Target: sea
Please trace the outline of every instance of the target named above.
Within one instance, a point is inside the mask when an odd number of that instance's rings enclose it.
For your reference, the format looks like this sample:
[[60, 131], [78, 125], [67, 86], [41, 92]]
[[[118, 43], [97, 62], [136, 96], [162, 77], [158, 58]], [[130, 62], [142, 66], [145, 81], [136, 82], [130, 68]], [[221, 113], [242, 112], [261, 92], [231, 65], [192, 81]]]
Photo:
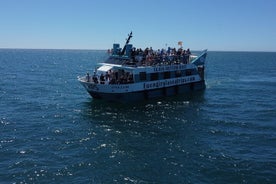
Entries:
[[206, 89], [202, 91], [178, 96], [132, 103], [116, 103], [93, 99], [78, 82], [77, 77], [93, 71], [95, 65], [108, 57], [106, 51], [98, 50], [54, 50], [32, 49], [0, 49], [0, 183], [138, 183], [197, 183], [201, 184], [246, 183], [251, 184], [276, 183], [276, 52], [222, 52], [208, 51], [206, 66]]

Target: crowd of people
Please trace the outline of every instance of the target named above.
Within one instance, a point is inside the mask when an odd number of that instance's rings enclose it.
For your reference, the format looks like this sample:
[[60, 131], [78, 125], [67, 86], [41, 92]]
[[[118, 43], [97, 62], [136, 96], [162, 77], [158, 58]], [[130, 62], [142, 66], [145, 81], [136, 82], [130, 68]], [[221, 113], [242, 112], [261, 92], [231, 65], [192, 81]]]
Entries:
[[191, 53], [189, 48], [186, 50], [181, 47], [179, 49], [167, 47], [169, 48], [167, 50], [163, 49], [153, 50], [152, 47], [151, 47], [144, 50], [143, 51], [140, 47], [139, 49], [133, 48], [130, 56], [132, 60], [136, 65], [141, 66], [139, 65], [144, 65], [148, 66], [162, 64], [169, 64], [182, 63], [186, 64], [189, 63], [189, 60]]
[[[169, 64], [182, 63], [186, 64], [189, 63], [190, 59], [191, 52], [189, 48], [186, 50], [181, 47], [179, 49], [168, 47], [168, 49], [163, 49], [153, 50], [152, 47], [144, 49], [144, 50], [140, 48], [138, 50], [134, 47], [133, 47], [130, 53], [125, 54], [131, 58], [131, 63], [136, 65], [139, 66], [143, 65], [148, 66], [162, 64]], [[108, 50], [108, 53], [112, 53], [114, 54], [113, 50]], [[120, 49], [117, 54], [115, 51], [115, 55], [120, 54]]]
[[101, 73], [99, 77], [96, 72], [93, 73], [95, 74], [91, 77], [88, 72], [86, 78], [87, 78], [87, 82], [90, 82], [91, 80], [91, 78], [93, 82], [97, 84], [99, 83], [102, 84], [127, 84], [132, 83], [134, 82], [133, 78], [133, 74], [129, 72], [126, 72], [123, 70], [116, 71], [110, 70], [105, 73]]

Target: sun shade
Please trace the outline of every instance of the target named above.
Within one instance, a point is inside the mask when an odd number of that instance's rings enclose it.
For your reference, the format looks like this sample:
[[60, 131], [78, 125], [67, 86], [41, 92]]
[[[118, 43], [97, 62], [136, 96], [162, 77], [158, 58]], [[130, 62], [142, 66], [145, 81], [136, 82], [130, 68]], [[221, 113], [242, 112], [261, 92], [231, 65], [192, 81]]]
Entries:
[[106, 72], [110, 70], [113, 66], [111, 66], [105, 65], [100, 67], [99, 66], [98, 71], [102, 72]]

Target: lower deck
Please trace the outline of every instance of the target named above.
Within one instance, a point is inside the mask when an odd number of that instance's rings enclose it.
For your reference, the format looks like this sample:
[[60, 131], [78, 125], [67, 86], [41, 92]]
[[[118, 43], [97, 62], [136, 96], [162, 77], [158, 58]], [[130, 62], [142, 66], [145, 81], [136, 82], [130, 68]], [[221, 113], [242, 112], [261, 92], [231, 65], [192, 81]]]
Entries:
[[184, 94], [193, 91], [197, 91], [205, 89], [205, 82], [203, 79], [202, 81], [186, 84], [168, 87], [160, 88], [156, 89], [146, 90], [136, 92], [122, 93], [103, 93], [91, 91], [88, 91], [91, 96], [96, 99], [103, 99], [109, 101], [126, 102], [130, 102], [144, 100], [159, 98], [169, 96], [174, 96], [180, 94]]

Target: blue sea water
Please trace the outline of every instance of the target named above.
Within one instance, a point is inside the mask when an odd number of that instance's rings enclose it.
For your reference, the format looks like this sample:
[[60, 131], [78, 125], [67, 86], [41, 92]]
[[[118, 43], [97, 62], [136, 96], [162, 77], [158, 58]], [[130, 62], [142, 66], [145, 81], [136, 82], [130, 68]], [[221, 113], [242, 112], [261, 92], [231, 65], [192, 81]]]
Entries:
[[92, 71], [94, 65], [107, 57], [105, 51], [75, 50], [44, 50], [0, 49], [0, 183], [213, 183], [276, 183], [276, 53], [254, 52], [209, 52], [207, 58], [206, 76], [207, 88], [203, 92], [169, 98], [140, 102], [136, 104], [126, 104], [110, 103], [92, 99], [78, 82], [76, 77], [83, 75], [88, 71]]

